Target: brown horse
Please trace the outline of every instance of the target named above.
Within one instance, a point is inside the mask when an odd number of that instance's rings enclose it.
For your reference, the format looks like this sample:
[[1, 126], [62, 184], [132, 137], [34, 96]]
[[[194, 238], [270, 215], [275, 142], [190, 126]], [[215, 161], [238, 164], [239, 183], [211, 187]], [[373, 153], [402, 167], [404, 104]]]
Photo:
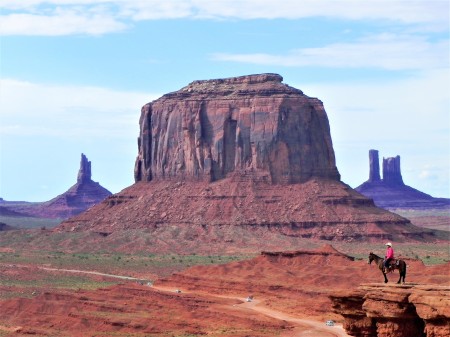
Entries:
[[[405, 283], [406, 271], [406, 265], [405, 261], [401, 260], [394, 260], [390, 263], [388, 272], [397, 269], [399, 270], [400, 276], [399, 280], [398, 280], [397, 284], [401, 284], [400, 283], [402, 279], [402, 283]], [[384, 259], [371, 252], [370, 251], [369, 258], [369, 262], [367, 263], [371, 264], [373, 260], [374, 261], [383, 274], [385, 281], [383, 282], [387, 283], [388, 281], [385, 270], [384, 263]]]

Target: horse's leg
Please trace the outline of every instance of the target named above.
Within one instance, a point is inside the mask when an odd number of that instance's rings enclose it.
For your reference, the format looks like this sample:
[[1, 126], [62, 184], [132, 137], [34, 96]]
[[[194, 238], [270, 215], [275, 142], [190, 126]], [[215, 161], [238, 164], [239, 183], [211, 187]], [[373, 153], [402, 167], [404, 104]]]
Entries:
[[384, 283], [388, 283], [388, 278], [387, 280], [386, 274], [383, 270], [382, 272], [385, 280]]

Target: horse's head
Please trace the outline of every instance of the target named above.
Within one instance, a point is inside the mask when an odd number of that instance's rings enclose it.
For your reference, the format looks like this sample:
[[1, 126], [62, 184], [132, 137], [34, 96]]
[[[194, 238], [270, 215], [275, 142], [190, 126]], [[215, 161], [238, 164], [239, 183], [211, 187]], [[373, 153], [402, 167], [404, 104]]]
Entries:
[[371, 263], [374, 259], [374, 254], [371, 252], [370, 251], [368, 264], [372, 264]]

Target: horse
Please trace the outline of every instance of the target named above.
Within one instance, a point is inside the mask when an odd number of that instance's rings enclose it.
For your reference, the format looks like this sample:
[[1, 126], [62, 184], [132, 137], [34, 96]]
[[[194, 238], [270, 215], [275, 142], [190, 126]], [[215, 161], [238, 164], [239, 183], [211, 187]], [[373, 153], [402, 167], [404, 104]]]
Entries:
[[[397, 283], [399, 285], [402, 279], [402, 283], [405, 283], [406, 271], [406, 265], [405, 261], [401, 260], [395, 260], [390, 263], [389, 267], [389, 271], [392, 270], [398, 269], [400, 274], [400, 277]], [[371, 264], [374, 260], [380, 270], [383, 274], [385, 281], [383, 282], [387, 283], [388, 281], [385, 270], [384, 263], [384, 259], [371, 252], [370, 251], [368, 264]]]

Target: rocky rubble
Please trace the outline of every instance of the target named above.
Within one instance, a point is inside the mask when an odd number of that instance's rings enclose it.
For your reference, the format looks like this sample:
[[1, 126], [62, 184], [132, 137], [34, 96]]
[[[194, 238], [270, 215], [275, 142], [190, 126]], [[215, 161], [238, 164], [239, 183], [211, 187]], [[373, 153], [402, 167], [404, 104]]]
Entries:
[[356, 289], [341, 291], [330, 296], [334, 311], [344, 317], [344, 327], [349, 334], [356, 337], [445, 337], [450, 335], [450, 287], [446, 285], [428, 285], [410, 284], [398, 286], [374, 284], [363, 284]]
[[246, 180], [239, 176], [225, 178], [213, 183], [160, 181], [140, 182], [108, 198], [80, 215], [70, 218], [57, 227], [55, 231], [67, 231], [74, 232], [91, 231], [106, 234], [105, 240], [113, 240], [120, 231], [127, 231], [127, 236], [135, 230], [144, 230], [150, 237], [148, 243], [139, 249], [160, 251], [199, 252], [207, 247], [209, 251], [242, 251], [275, 250], [280, 248], [295, 249], [298, 238], [309, 238], [327, 240], [354, 241], [379, 241], [393, 238], [398, 242], [409, 240], [415, 241], [436, 240], [433, 230], [412, 226], [408, 220], [397, 215], [375, 207], [371, 201], [340, 182], [314, 179], [302, 184], [293, 184], [282, 187], [264, 181]]

